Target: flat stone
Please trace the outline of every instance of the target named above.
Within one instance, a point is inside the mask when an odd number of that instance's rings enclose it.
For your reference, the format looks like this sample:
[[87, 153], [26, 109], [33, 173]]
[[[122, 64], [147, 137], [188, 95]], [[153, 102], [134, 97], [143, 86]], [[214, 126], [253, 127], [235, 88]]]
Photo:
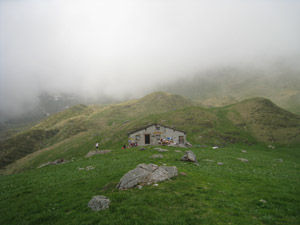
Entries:
[[224, 165], [224, 163], [222, 162], [218, 162], [217, 165]]
[[106, 154], [111, 152], [111, 150], [96, 150], [88, 152], [86, 156], [84, 157], [88, 158], [98, 154]]
[[160, 154], [155, 154], [150, 157], [152, 158], [163, 158], [164, 156]]
[[89, 207], [94, 211], [98, 211], [107, 209], [109, 208], [110, 200], [106, 197], [101, 195], [99, 196], [95, 196], [89, 201], [88, 206]]
[[164, 149], [160, 149], [157, 151], [161, 153], [162, 152], [168, 152], [170, 150]]
[[246, 153], [248, 152], [245, 150], [241, 150], [241, 152]]
[[242, 158], [236, 158], [239, 160], [243, 162], [248, 162], [246, 163], [250, 162], [246, 159]]

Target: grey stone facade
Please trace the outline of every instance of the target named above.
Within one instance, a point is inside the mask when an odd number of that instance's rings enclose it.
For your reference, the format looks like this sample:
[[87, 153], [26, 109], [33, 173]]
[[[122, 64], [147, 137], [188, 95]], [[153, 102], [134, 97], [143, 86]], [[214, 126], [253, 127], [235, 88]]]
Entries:
[[136, 144], [140, 146], [151, 145], [160, 145], [161, 143], [161, 139], [165, 139], [170, 141], [174, 143], [175, 144], [185, 144], [186, 142], [186, 134], [184, 131], [180, 131], [169, 127], [157, 124], [153, 124], [148, 126], [132, 132], [128, 134], [129, 136], [129, 146], [131, 142], [132, 143], [138, 143]]

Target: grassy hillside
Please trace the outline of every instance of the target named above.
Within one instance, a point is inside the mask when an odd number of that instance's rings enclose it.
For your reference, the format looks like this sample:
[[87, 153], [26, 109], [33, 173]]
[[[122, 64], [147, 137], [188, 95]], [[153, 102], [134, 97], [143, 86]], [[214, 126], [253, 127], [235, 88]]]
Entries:
[[103, 148], [119, 147], [127, 143], [127, 133], [149, 124], [156, 123], [176, 128], [187, 132], [188, 141], [195, 145], [210, 146], [214, 145], [225, 146], [232, 144], [246, 144], [250, 146], [260, 143], [267, 144], [285, 144], [294, 145], [300, 143], [299, 135], [300, 129], [300, 117], [278, 107], [268, 100], [261, 98], [256, 98], [225, 107], [210, 109], [204, 109], [179, 96], [158, 92], [147, 96], [141, 99], [103, 107], [93, 105], [89, 106], [79, 105], [52, 116], [28, 130], [6, 141], [1, 145], [3, 149], [1, 158], [2, 172], [6, 174], [17, 172], [36, 167], [45, 162], [62, 158], [69, 160], [75, 157], [85, 155], [98, 141]]
[[[150, 159], [151, 155], [158, 153], [152, 146], [144, 151], [138, 151], [138, 147], [124, 150], [120, 148], [110, 148], [111, 153], [104, 155], [97, 155], [90, 158], [85, 158], [81, 148], [71, 149], [67, 151], [77, 151], [77, 157], [68, 163], [60, 165], [54, 165], [8, 176], [0, 176], [0, 224], [147, 224], [268, 224], [272, 225], [281, 224], [297, 225], [300, 221], [299, 213], [300, 207], [299, 178], [300, 166], [299, 161], [300, 153], [297, 148], [279, 148], [271, 149], [261, 146], [236, 145], [214, 150], [207, 148], [192, 148], [198, 159], [200, 166], [180, 161], [184, 152], [175, 152], [175, 148], [169, 147], [169, 152], [163, 153], [164, 159]], [[160, 165], [176, 166], [179, 172], [184, 172], [187, 176], [179, 176], [169, 181], [159, 183], [157, 187], [153, 186], [146, 186], [140, 190], [136, 188], [131, 190], [121, 191], [115, 188], [122, 175], [135, 167], [140, 163], [154, 163]], [[111, 201], [110, 209], [102, 212], [93, 212], [87, 207], [87, 203], [94, 195], [106, 195]], [[245, 158], [250, 161], [244, 164], [236, 158]], [[92, 165], [95, 170], [78, 170]], [[85, 140], [78, 138], [77, 143]], [[90, 146], [85, 150], [90, 150], [94, 148]], [[216, 164], [223, 161], [222, 166]], [[248, 151], [243, 154], [242, 149]]]

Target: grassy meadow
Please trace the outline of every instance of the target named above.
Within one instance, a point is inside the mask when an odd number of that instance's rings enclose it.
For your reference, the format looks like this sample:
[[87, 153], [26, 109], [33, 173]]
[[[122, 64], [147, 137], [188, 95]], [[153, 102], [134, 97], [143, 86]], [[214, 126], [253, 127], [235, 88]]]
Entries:
[[[210, 147], [199, 147], [190, 149], [195, 153], [200, 165], [179, 161], [186, 149], [167, 147], [170, 151], [163, 153], [164, 159], [151, 159], [152, 155], [158, 153], [152, 146], [143, 151], [138, 151], [139, 148], [122, 149], [114, 148], [111, 153], [85, 158], [84, 154], [67, 163], [59, 165], [51, 165], [38, 169], [33, 169], [17, 174], [0, 176], [0, 224], [125, 224], [273, 224], [300, 224], [300, 178], [299, 147], [278, 147], [271, 149], [263, 145], [234, 145], [214, 150]], [[153, 163], [160, 165], [176, 166], [179, 172], [185, 172], [186, 176], [181, 175], [169, 181], [159, 183], [158, 187], [152, 186], [146, 186], [141, 189], [119, 190], [115, 188], [121, 176], [141, 163]], [[94, 195], [106, 195], [111, 201], [110, 208], [104, 211], [94, 212], [86, 206]], [[241, 162], [237, 158], [248, 158], [248, 163]], [[78, 170], [93, 165], [93, 170]], [[176, 153], [174, 149], [183, 151]], [[240, 150], [247, 150], [246, 154]], [[221, 161], [224, 165], [217, 165]]]

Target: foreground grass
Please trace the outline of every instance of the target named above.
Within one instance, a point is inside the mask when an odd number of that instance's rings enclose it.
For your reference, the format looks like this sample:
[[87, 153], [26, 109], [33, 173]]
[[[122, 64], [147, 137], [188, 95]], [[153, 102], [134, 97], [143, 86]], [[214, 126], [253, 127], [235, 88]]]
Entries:
[[[198, 159], [200, 166], [180, 161], [184, 151], [180, 153], [174, 152], [175, 148], [169, 148], [170, 152], [162, 153], [165, 157], [161, 159], [151, 159], [150, 156], [158, 152], [152, 148], [139, 152], [137, 148], [123, 150], [114, 148], [111, 153], [104, 155], [97, 155], [87, 159], [83, 157], [62, 165], [49, 166], [39, 169], [35, 169], [22, 173], [0, 177], [0, 224], [300, 224], [300, 177], [299, 148], [281, 148], [271, 149], [261, 146], [246, 147], [239, 145], [213, 150], [209, 148], [192, 148]], [[160, 165], [177, 166], [179, 172], [185, 172], [187, 176], [180, 176], [170, 181], [159, 183], [159, 187], [147, 186], [140, 190], [136, 189], [121, 191], [115, 188], [122, 175], [135, 167], [140, 163], [154, 163]], [[87, 208], [87, 203], [95, 195], [104, 195], [111, 199], [111, 204], [108, 210], [100, 212], [94, 212]], [[77, 170], [88, 166], [94, 166], [95, 170]], [[248, 158], [249, 163], [240, 162], [237, 158]], [[217, 162], [224, 162], [222, 166], [217, 165]], [[244, 148], [248, 153], [240, 152]]]

